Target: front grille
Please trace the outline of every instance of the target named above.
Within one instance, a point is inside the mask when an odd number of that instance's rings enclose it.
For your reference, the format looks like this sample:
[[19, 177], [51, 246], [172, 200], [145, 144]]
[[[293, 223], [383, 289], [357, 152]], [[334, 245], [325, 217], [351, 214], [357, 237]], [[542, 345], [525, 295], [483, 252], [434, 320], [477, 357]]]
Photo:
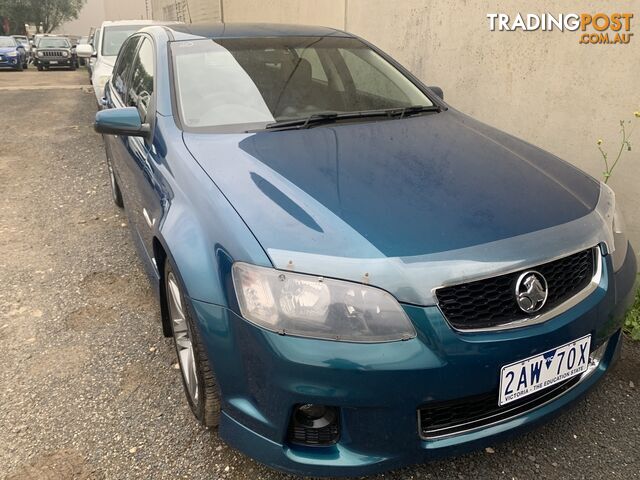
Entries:
[[419, 431], [421, 437], [426, 439], [454, 434], [491, 424], [521, 414], [545, 403], [559, 396], [577, 384], [580, 380], [580, 375], [559, 383], [549, 388], [503, 406], [498, 405], [498, 391], [487, 394], [447, 401], [430, 403], [418, 409]]
[[63, 51], [53, 50], [41, 50], [40, 53], [41, 51], [43, 57], [63, 57]]
[[[574, 296], [588, 286], [595, 272], [595, 257], [598, 253], [597, 248], [592, 248], [557, 260], [516, 272], [468, 283], [437, 289], [436, 295], [440, 309], [446, 318], [453, 327], [460, 330], [491, 328], [515, 321], [535, 317], [548, 311]], [[532, 314], [527, 315], [518, 306], [515, 295], [515, 284], [519, 276], [527, 270], [535, 270], [545, 277], [548, 287], [547, 301], [542, 309]]]

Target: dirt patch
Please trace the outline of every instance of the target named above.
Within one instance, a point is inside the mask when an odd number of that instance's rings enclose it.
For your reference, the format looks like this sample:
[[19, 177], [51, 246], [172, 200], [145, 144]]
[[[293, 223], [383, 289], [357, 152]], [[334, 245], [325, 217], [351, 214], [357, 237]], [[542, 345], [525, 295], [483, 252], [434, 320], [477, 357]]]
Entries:
[[152, 301], [150, 303], [148, 283], [145, 277], [138, 275], [134, 277], [128, 274], [120, 275], [107, 271], [98, 271], [91, 273], [84, 277], [79, 286], [80, 293], [86, 298], [106, 306], [112, 306], [125, 305], [130, 309], [145, 310], [145, 313], [156, 313]]
[[6, 477], [6, 480], [97, 480], [105, 478], [84, 460], [80, 452], [75, 450], [63, 449], [49, 454], [38, 456], [28, 464], [18, 468], [16, 472]]
[[103, 305], [88, 305], [72, 311], [66, 318], [65, 323], [68, 329], [75, 331], [86, 331], [111, 325], [117, 320], [118, 314], [116, 310]]
[[67, 378], [80, 372], [87, 363], [90, 357], [89, 348], [74, 345], [65, 347], [51, 348], [38, 355], [34, 356], [31, 360], [32, 365], [29, 370], [29, 375], [39, 378], [46, 377], [63, 378]]
[[79, 332], [86, 332], [109, 326], [115, 326], [118, 320], [124, 312], [133, 309], [140, 313], [151, 315], [157, 315], [154, 305], [150, 300], [148, 287], [146, 287], [144, 278], [134, 278], [126, 274], [118, 274], [108, 271], [98, 271], [87, 274], [79, 283], [77, 289], [79, 296], [84, 299], [87, 303], [81, 307], [71, 311], [65, 318], [65, 325], [68, 330]]
[[110, 298], [113, 294], [125, 292], [129, 290], [131, 285], [129, 278], [122, 275], [118, 275], [114, 273], [105, 271], [93, 272], [83, 278], [80, 284], [80, 289], [85, 296], [97, 297], [100, 298], [105, 297]]
[[126, 366], [122, 372], [119, 395], [126, 397], [130, 397], [134, 396], [140, 400], [140, 391], [142, 391], [144, 397], [148, 397], [152, 388], [149, 388], [153, 382], [151, 373], [145, 370], [143, 365], [139, 363], [134, 363]]

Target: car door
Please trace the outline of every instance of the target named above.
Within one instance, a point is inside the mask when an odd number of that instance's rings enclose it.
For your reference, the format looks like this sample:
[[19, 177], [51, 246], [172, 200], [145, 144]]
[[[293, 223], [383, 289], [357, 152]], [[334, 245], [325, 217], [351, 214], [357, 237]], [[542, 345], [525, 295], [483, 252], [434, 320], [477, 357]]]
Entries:
[[[149, 36], [141, 34], [137, 51], [131, 64], [131, 70], [126, 83], [126, 106], [137, 107], [142, 122], [150, 124], [151, 132], [148, 137], [128, 137], [122, 141], [127, 153], [123, 167], [130, 188], [129, 203], [129, 218], [138, 235], [138, 239], [146, 254], [149, 261], [153, 262], [153, 239], [157, 231], [159, 221], [162, 216], [165, 196], [158, 169], [158, 157], [153, 143], [155, 122], [155, 73], [156, 65], [154, 44]], [[153, 264], [155, 271], [157, 266]]]
[[[132, 36], [124, 42], [115, 64], [108, 88], [105, 88], [105, 108], [122, 108], [127, 106], [127, 87], [132, 69], [132, 63], [137, 51], [141, 36]], [[129, 152], [127, 136], [107, 135], [104, 138], [107, 157], [110, 161], [125, 202], [125, 206], [129, 206], [132, 184], [132, 180], [127, 167]]]

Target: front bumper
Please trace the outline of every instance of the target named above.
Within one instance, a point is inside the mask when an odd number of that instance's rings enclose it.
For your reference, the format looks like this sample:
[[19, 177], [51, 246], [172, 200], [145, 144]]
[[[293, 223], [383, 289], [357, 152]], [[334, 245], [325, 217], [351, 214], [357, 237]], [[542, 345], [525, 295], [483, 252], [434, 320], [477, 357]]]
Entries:
[[[329, 476], [364, 475], [478, 449], [521, 433], [547, 421], [564, 410], [598, 382], [616, 359], [621, 343], [620, 325], [630, 299], [636, 271], [635, 255], [630, 247], [625, 263], [619, 272], [613, 274], [610, 258], [605, 258], [605, 268], [598, 288], [578, 305], [545, 323], [508, 331], [465, 334], [452, 330], [436, 307], [403, 306], [415, 324], [419, 336], [409, 341], [380, 344], [353, 344], [281, 336], [253, 326], [229, 310], [202, 302], [192, 301], [202, 335], [217, 376], [223, 398], [220, 434], [228, 443], [265, 464], [299, 474]], [[605, 353], [598, 366], [573, 387], [554, 399], [533, 409], [494, 424], [440, 438], [426, 440], [419, 438], [417, 408], [429, 402], [443, 401], [492, 392], [498, 388], [498, 375], [501, 366], [568, 342], [587, 334], [592, 334], [592, 350], [608, 341]], [[341, 437], [336, 445], [325, 447], [301, 447], [287, 443], [287, 429], [293, 406], [301, 403], [316, 403], [340, 407]]]
[[36, 66], [40, 65], [46, 67], [68, 67], [73, 66], [74, 62], [73, 58], [69, 57], [51, 58], [36, 58], [35, 63]]
[[20, 67], [21, 63], [21, 58], [18, 56], [16, 57], [0, 56], [0, 68], [11, 68], [16, 69]]

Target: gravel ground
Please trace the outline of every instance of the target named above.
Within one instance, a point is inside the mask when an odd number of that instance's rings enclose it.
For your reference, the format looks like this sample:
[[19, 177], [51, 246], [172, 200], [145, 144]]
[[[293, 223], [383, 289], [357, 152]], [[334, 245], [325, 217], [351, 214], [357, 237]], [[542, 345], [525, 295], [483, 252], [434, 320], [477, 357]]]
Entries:
[[[0, 149], [0, 367], [0, 477], [10, 479], [121, 479], [125, 478], [262, 479], [290, 479], [227, 447], [217, 436], [196, 424], [184, 399], [172, 344], [162, 337], [156, 304], [133, 248], [123, 214], [111, 202], [101, 139], [91, 128], [96, 102], [87, 88], [86, 71], [0, 73], [0, 130], [3, 140]], [[380, 475], [376, 479], [421, 479], [640, 478], [640, 346], [626, 342], [621, 362], [589, 397], [556, 421], [517, 440], [453, 460], [436, 462]], [[30, 86], [30, 90], [15, 90], [20, 85]]]

